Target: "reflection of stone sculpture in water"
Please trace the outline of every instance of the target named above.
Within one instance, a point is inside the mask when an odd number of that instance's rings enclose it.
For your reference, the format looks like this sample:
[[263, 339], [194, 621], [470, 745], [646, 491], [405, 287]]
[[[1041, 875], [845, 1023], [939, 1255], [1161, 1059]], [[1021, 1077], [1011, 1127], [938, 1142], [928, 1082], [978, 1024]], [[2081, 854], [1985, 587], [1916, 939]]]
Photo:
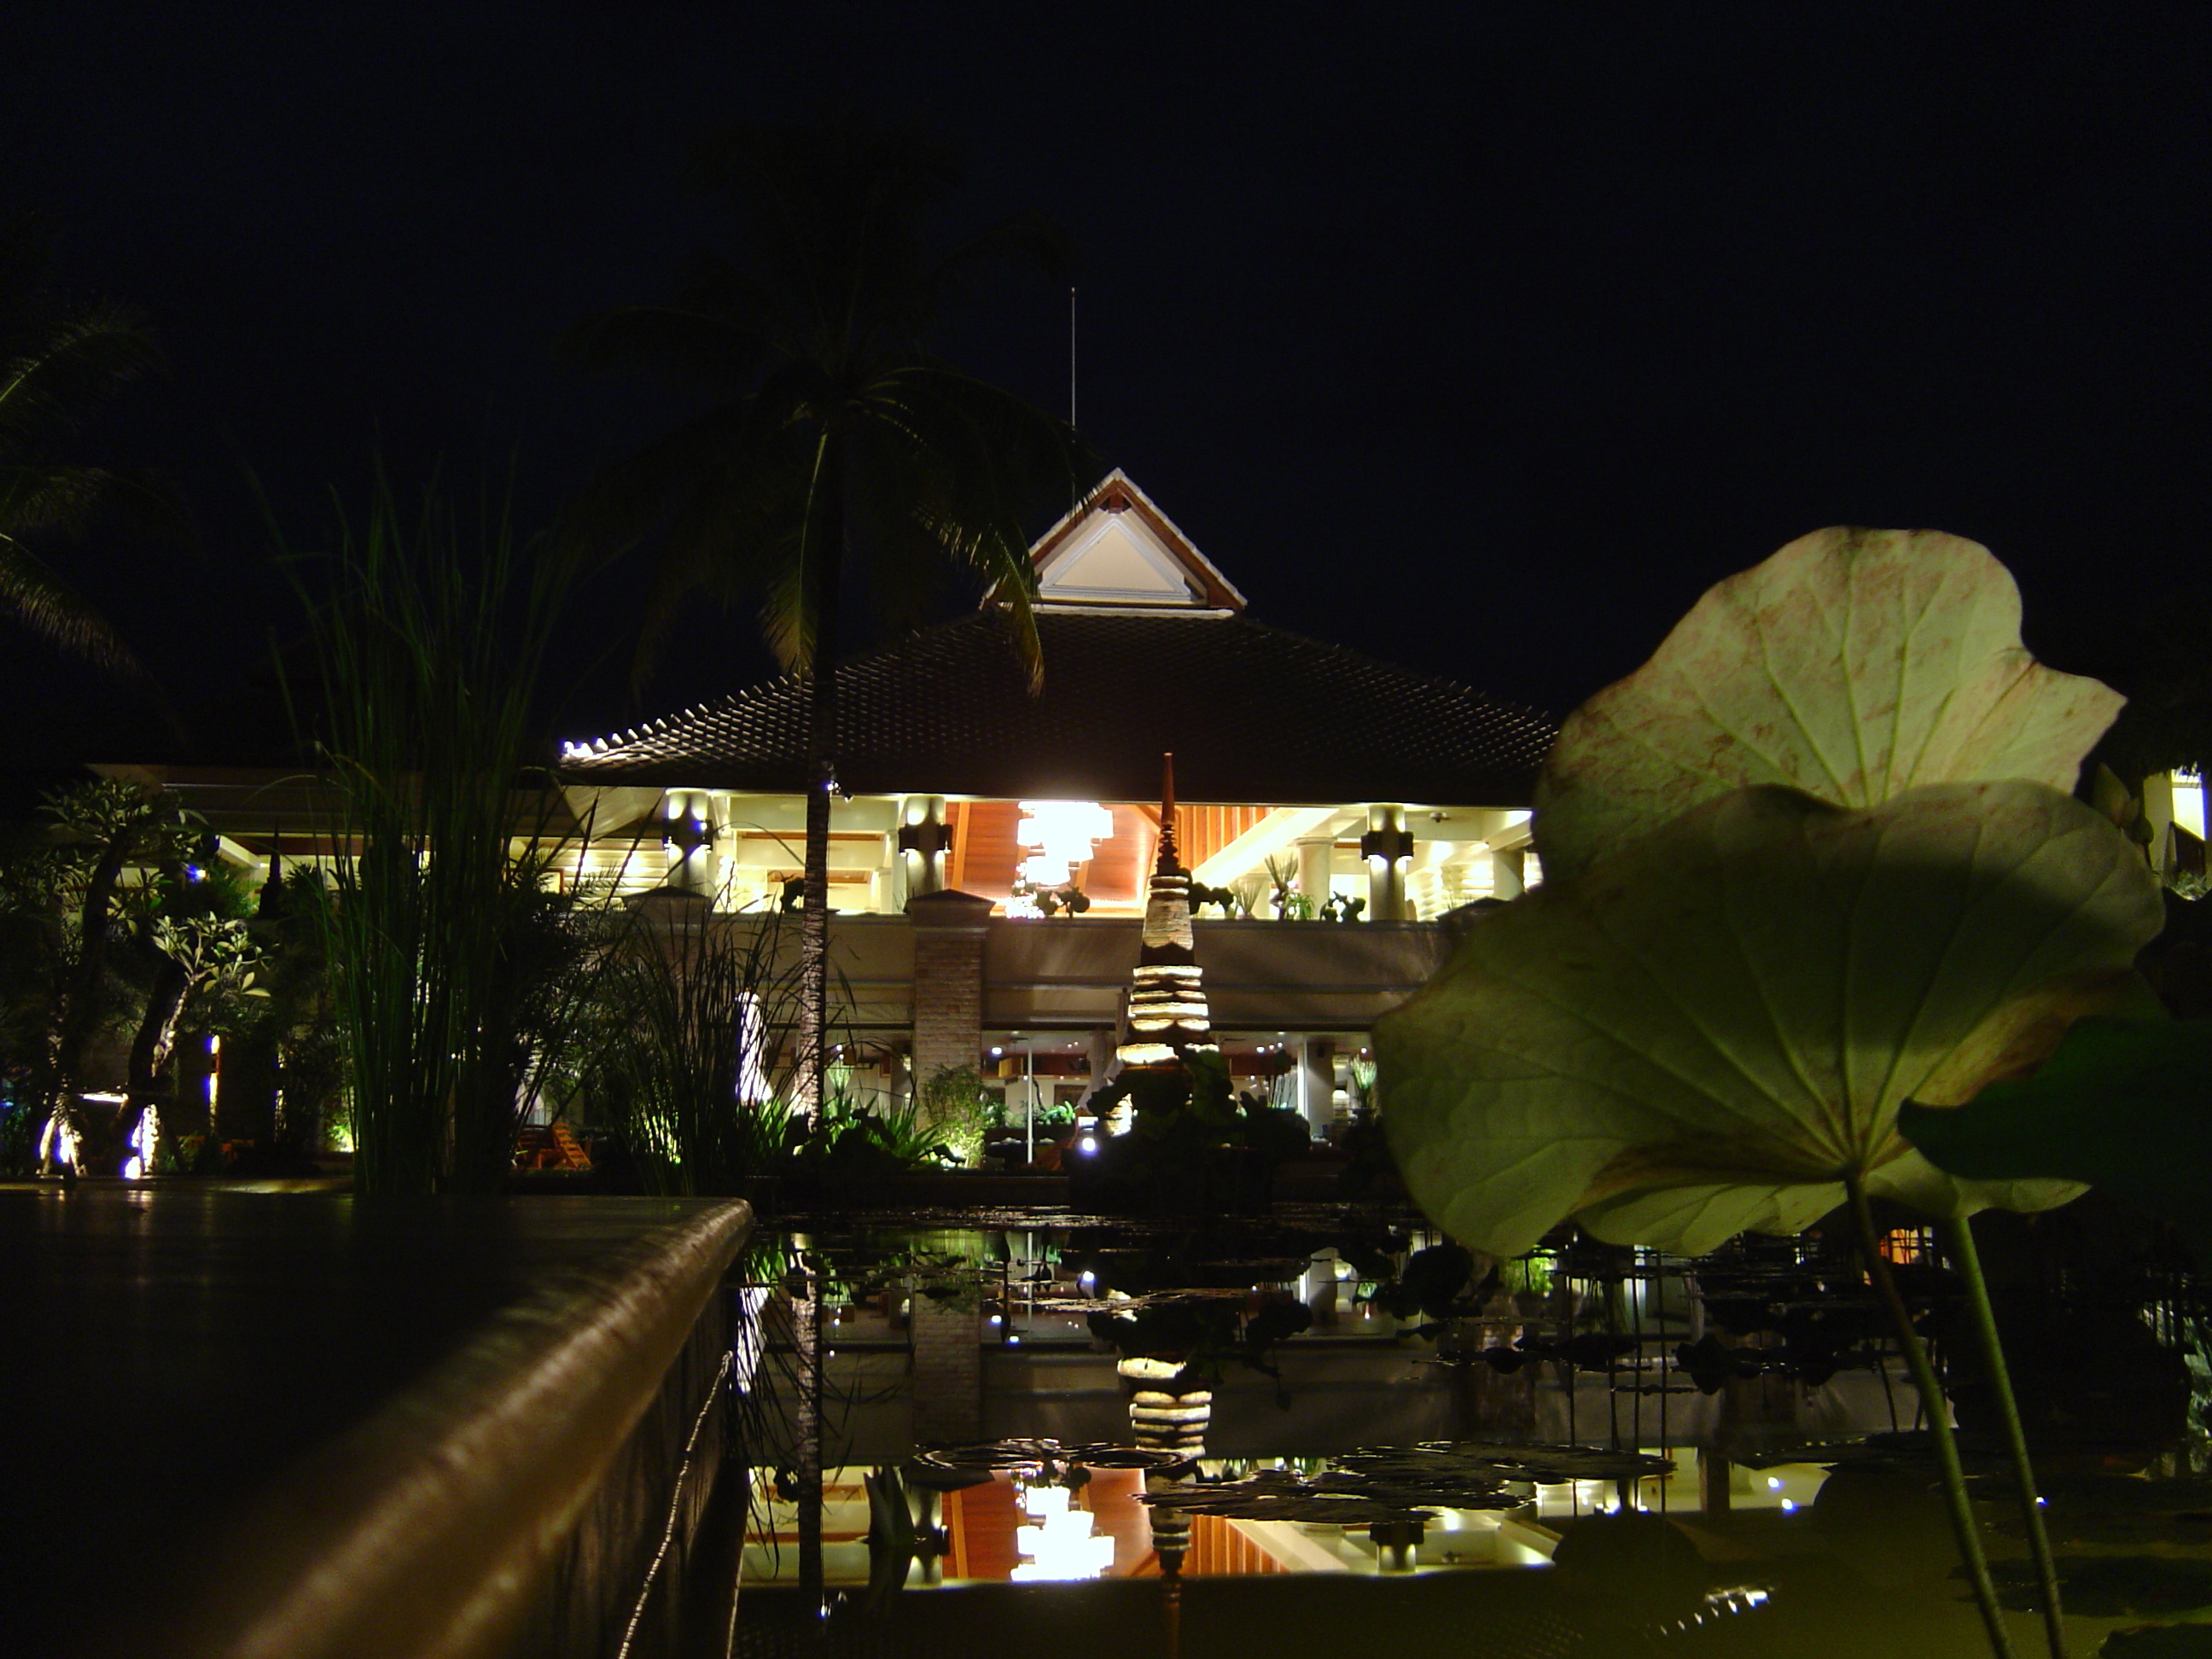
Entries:
[[[1132, 1388], [1129, 1408], [1133, 1442], [1139, 1449], [1168, 1452], [1184, 1461], [1146, 1473], [1146, 1492], [1158, 1494], [1180, 1490], [1196, 1480], [1196, 1460], [1205, 1455], [1204, 1437], [1210, 1422], [1212, 1394], [1208, 1389], [1182, 1385], [1184, 1362], [1178, 1358], [1127, 1355], [1117, 1363], [1117, 1372]], [[1193, 1519], [1187, 1512], [1173, 1505], [1148, 1505], [1152, 1539], [1164, 1574], [1178, 1574], [1189, 1543]]]

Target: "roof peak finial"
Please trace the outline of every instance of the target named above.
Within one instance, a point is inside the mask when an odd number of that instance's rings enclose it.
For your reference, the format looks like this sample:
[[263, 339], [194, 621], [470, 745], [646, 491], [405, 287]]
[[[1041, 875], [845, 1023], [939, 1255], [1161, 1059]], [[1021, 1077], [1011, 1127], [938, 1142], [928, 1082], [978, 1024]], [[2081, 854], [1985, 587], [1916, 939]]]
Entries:
[[1175, 825], [1176, 813], [1172, 751], [1164, 751], [1164, 774], [1160, 823], [1160, 867], [1166, 868], [1176, 864]]

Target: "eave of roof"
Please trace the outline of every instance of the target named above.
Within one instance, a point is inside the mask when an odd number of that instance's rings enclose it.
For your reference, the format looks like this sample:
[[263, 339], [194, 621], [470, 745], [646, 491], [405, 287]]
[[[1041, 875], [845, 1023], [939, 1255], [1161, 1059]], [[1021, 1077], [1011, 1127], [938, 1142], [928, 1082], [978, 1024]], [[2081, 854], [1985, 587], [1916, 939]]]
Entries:
[[[1041, 611], [1044, 688], [1032, 697], [1000, 617], [989, 611], [917, 633], [900, 644], [841, 667], [838, 783], [852, 793], [929, 793], [992, 798], [1147, 799], [1158, 791], [1161, 752], [1174, 751], [1180, 792], [1190, 799], [1295, 805], [1372, 800], [1522, 806], [1556, 729], [1547, 718], [1446, 682], [1221, 611]], [[786, 678], [564, 752], [562, 769], [574, 782], [791, 792], [805, 787], [807, 720], [805, 684]]]

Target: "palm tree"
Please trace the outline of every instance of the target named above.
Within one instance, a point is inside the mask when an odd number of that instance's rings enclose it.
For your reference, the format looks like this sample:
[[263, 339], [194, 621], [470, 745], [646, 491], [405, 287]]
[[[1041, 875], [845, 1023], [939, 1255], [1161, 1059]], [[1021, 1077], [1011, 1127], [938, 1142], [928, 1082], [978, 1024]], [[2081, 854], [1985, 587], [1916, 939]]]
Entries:
[[33, 550], [40, 540], [80, 540], [100, 519], [129, 518], [149, 528], [173, 532], [183, 522], [182, 508], [167, 486], [148, 473], [65, 464], [52, 454], [56, 441], [82, 426], [122, 386], [162, 365], [163, 360], [137, 308], [116, 301], [70, 299], [40, 287], [48, 242], [38, 226], [21, 222], [0, 228], [0, 609], [58, 647], [113, 672], [143, 678], [145, 672], [112, 625]]
[[616, 309], [575, 331], [569, 349], [594, 369], [653, 372], [709, 391], [710, 406], [601, 474], [578, 507], [574, 527], [592, 548], [610, 554], [651, 532], [662, 538], [633, 674], [636, 688], [681, 601], [702, 591], [725, 604], [758, 595], [764, 635], [785, 666], [808, 684], [810, 705], [796, 1094], [810, 1132], [819, 1119], [827, 1025], [829, 835], [836, 767], [841, 616], [861, 595], [878, 623], [917, 623], [943, 576], [963, 570], [996, 587], [1015, 647], [1039, 676], [1026, 525], [1054, 493], [1072, 501], [1083, 481], [1073, 429], [1010, 394], [959, 372], [930, 349], [945, 307], [981, 268], [1010, 262], [1055, 270], [1060, 238], [1036, 216], [1014, 217], [941, 256], [931, 252], [927, 224], [958, 182], [946, 154], [911, 125], [872, 128], [848, 121], [818, 130], [738, 125], [707, 140], [694, 152], [691, 181], [737, 210], [749, 262], [695, 253], [671, 304]]

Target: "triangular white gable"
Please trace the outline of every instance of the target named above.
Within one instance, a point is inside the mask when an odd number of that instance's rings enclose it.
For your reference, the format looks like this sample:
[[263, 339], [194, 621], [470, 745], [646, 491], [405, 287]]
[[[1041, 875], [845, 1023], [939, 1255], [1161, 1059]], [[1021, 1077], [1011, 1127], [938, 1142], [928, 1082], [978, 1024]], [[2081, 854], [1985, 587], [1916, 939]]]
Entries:
[[1039, 584], [1038, 604], [1066, 607], [1178, 609], [1218, 614], [1243, 609], [1244, 598], [1131, 481], [1117, 468], [1036, 544], [1032, 552]]
[[1039, 602], [1088, 605], [1191, 605], [1203, 604], [1203, 596], [1178, 559], [1133, 512], [1102, 513], [1045, 558], [1039, 568]]

